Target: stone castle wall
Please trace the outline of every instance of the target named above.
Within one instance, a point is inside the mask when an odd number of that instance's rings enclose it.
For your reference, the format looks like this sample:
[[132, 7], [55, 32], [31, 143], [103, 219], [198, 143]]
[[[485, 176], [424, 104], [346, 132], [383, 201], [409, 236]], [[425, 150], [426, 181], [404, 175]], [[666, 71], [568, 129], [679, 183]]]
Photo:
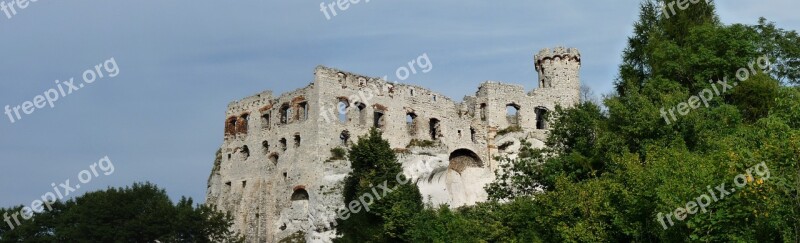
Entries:
[[[542, 146], [548, 131], [546, 116], [558, 105], [569, 107], [578, 103], [580, 55], [576, 49], [543, 49], [535, 58], [540, 87], [527, 93], [522, 86], [489, 81], [482, 83], [475, 94], [458, 102], [436, 92], [418, 86], [385, 82], [380, 79], [320, 66], [315, 69], [313, 82], [305, 87], [276, 96], [268, 91], [230, 103], [226, 112], [225, 139], [220, 149], [221, 153], [208, 183], [207, 202], [235, 215], [234, 228], [253, 242], [275, 242], [297, 231], [304, 231], [310, 237], [324, 241], [334, 236], [333, 223], [338, 210], [345, 207], [341, 195], [342, 180], [350, 170], [348, 161], [332, 158], [331, 149], [348, 147], [373, 127], [377, 127], [397, 152], [408, 176], [416, 180], [424, 197], [436, 204], [446, 203], [455, 206], [472, 204], [487, 199], [482, 187], [493, 179], [497, 165], [493, 158], [499, 155], [512, 155], [522, 138], [532, 141], [535, 146]], [[410, 146], [412, 141], [433, 141], [433, 146]], [[422, 163], [432, 171], [420, 171], [409, 168]], [[498, 131], [519, 126], [515, 131], [498, 136]], [[507, 111], [517, 109], [516, 115]]]

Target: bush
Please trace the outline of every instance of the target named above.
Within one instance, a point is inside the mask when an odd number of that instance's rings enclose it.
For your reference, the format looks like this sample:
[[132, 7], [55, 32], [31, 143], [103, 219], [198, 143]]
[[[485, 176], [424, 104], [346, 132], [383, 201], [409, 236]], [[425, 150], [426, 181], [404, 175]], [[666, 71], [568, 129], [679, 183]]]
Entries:
[[331, 154], [331, 158], [328, 160], [344, 160], [346, 157], [347, 152], [344, 148], [338, 147], [337, 147], [330, 150]]
[[304, 243], [306, 242], [305, 237], [306, 236], [305, 232], [301, 231], [298, 231], [279, 241], [279, 243]]
[[437, 145], [436, 142], [429, 140], [424, 140], [412, 139], [408, 145], [407, 148], [414, 147], [424, 147], [422, 148], [429, 147], [434, 147]]

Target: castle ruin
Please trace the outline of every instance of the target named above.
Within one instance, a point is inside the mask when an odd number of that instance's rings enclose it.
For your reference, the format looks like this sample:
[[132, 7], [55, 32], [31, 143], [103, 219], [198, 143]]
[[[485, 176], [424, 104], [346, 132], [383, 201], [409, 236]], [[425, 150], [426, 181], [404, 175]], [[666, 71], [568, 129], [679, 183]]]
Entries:
[[230, 103], [226, 111], [224, 140], [209, 179], [206, 202], [234, 215], [234, 229], [245, 236], [249, 242], [276, 242], [298, 231], [305, 232], [308, 239], [326, 241], [335, 235], [333, 228], [338, 211], [345, 208], [341, 193], [344, 178], [351, 170], [348, 160], [334, 155], [331, 150], [335, 148], [346, 148], [375, 126], [395, 150], [407, 176], [418, 185], [425, 201], [435, 204], [448, 204], [452, 207], [475, 204], [488, 198], [482, 187], [494, 179], [498, 163], [494, 158], [498, 156], [516, 156], [522, 138], [532, 143], [534, 147], [542, 147], [548, 134], [548, 116], [557, 106], [570, 107], [579, 102], [580, 89], [579, 70], [581, 65], [580, 54], [577, 49], [556, 48], [542, 50], [535, 57], [535, 68], [538, 73], [538, 87], [527, 93], [523, 86], [490, 81], [480, 84], [474, 96], [466, 96], [459, 102], [419, 86], [391, 83], [380, 79], [320, 66], [315, 69], [313, 82], [306, 87], [276, 96], [268, 91]]

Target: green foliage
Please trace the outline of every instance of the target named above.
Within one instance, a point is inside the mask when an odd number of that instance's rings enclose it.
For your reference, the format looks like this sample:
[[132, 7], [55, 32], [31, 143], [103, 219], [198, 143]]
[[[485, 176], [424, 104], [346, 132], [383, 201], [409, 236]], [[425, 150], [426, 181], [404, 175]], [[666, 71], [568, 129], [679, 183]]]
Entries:
[[780, 87], [779, 82], [766, 75], [761, 74], [739, 83], [732, 93], [729, 97], [730, 103], [738, 107], [743, 117], [749, 122], [754, 122], [767, 116], [769, 112], [776, 104], [776, 100]]
[[[587, 102], [569, 109], [557, 109], [545, 149], [534, 149], [525, 141], [517, 159], [501, 158], [496, 180], [486, 186], [491, 202], [452, 211], [445, 207], [419, 213], [418, 228], [411, 230], [414, 240], [424, 242], [448, 242], [448, 238], [461, 242], [664, 242], [684, 241], [701, 242], [798, 242], [800, 234], [800, 88], [780, 86], [784, 84], [797, 84], [800, 48], [796, 32], [781, 30], [762, 18], [756, 26], [721, 24], [714, 13], [714, 6], [701, 1], [667, 18], [663, 15], [658, 1], [644, 1], [640, 17], [623, 55], [619, 78], [615, 83], [617, 92], [604, 99], [607, 111]], [[714, 97], [708, 104], [668, 122], [661, 118], [661, 110], [673, 107], [710, 86], [709, 80], [733, 79], [738, 68], [747, 68], [765, 53], [776, 66], [762, 74], [754, 75], [731, 90]], [[751, 176], [747, 184], [724, 198], [711, 202], [704, 212], [692, 213], [682, 220], [672, 217], [673, 225], [661, 224], [657, 215], [670, 214], [721, 184], [734, 188], [734, 178], [762, 162], [768, 167], [769, 178]]]
[[523, 149], [531, 150], [524, 156], [514, 159], [503, 157], [500, 158], [500, 168], [496, 173], [496, 180], [485, 187], [490, 199], [498, 200], [505, 199], [514, 199], [520, 197], [531, 196], [537, 191], [539, 183], [543, 177], [542, 172], [542, 162], [544, 159], [544, 151], [537, 149], [530, 149], [530, 143], [526, 141], [522, 141]]
[[347, 154], [347, 150], [344, 150], [346, 149], [339, 147], [335, 147], [337, 148], [333, 148], [329, 151], [331, 152], [331, 156], [330, 160], [342, 160], [346, 158]]
[[795, 30], [788, 31], [775, 26], [775, 23], [767, 21], [767, 19], [762, 17], [759, 20], [757, 25], [749, 27], [758, 34], [759, 38], [758, 46], [761, 52], [771, 57], [773, 65], [773, 70], [769, 73], [783, 83], [796, 85], [800, 84], [800, 44], [800, 37]]
[[433, 147], [437, 146], [437, 143], [435, 141], [427, 140], [412, 139], [407, 146], [407, 148], [416, 147], [426, 148], [429, 147]]
[[800, 129], [800, 87], [794, 87], [792, 88], [783, 88], [779, 89], [779, 93], [776, 98], [775, 106], [771, 111], [772, 116], [779, 118], [784, 121], [793, 129]]
[[[0, 242], [156, 242], [239, 242], [243, 240], [229, 230], [232, 223], [232, 216], [219, 212], [211, 207], [203, 205], [195, 206], [192, 199], [183, 198], [174, 206], [165, 191], [150, 183], [137, 184], [131, 187], [121, 188], [111, 188], [104, 191], [91, 192], [63, 203], [59, 201], [53, 205], [53, 210], [46, 210], [41, 213], [35, 214], [32, 218], [13, 230], [9, 230], [4, 226], [0, 232]], [[0, 214], [7, 212], [19, 212], [19, 208], [0, 209]]]
[[382, 138], [380, 132], [373, 128], [368, 135], [359, 138], [358, 142], [349, 150], [349, 157], [353, 171], [346, 177], [343, 192], [344, 204], [349, 205], [364, 195], [369, 194], [374, 196], [373, 189], [379, 186], [386, 186], [392, 192], [376, 189], [381, 198], [368, 206], [369, 210], [363, 210], [338, 219], [336, 227], [341, 237], [335, 240], [339, 242], [370, 242], [403, 241], [414, 217], [422, 208], [422, 197], [416, 185], [398, 182], [398, 180], [405, 180], [402, 168], [388, 142]]
[[305, 232], [301, 231], [298, 231], [285, 238], [280, 240], [279, 243], [304, 243], [306, 242], [305, 237], [306, 236]]
[[464, 208], [454, 211], [443, 205], [436, 209], [431, 209], [421, 212], [414, 220], [415, 226], [409, 234], [410, 242], [513, 242], [512, 229], [502, 222], [511, 214], [504, 214], [499, 211], [508, 212], [511, 205], [503, 205], [496, 203], [486, 203], [474, 207]]

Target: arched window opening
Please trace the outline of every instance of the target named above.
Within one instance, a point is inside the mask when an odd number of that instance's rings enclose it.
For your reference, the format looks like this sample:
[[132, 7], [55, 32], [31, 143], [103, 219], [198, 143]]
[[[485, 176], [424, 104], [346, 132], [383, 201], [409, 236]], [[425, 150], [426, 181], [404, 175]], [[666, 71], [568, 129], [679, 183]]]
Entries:
[[341, 72], [338, 72], [337, 75], [339, 79], [338, 81], [341, 85], [343, 89], [346, 88], [347, 88], [346, 81], [347, 75]]
[[384, 124], [384, 113], [380, 111], [375, 111], [374, 114], [374, 119], [373, 126], [376, 128], [382, 128]]
[[308, 103], [306, 102], [302, 102], [298, 104], [298, 120], [300, 121], [304, 121], [308, 119], [308, 112], [309, 114], [308, 107]]
[[366, 105], [360, 102], [356, 102], [356, 106], [358, 110], [359, 116], [359, 124], [362, 125], [366, 125], [367, 116], [366, 111]]
[[542, 107], [538, 107], [535, 109], [536, 119], [536, 128], [541, 130], [546, 129], [548, 129], [547, 118], [548, 114], [548, 110], [546, 108]]
[[438, 140], [438, 139], [440, 136], [441, 131], [440, 130], [440, 122], [439, 120], [435, 118], [431, 118], [429, 123], [429, 127], [430, 135], [432, 140]]
[[476, 130], [472, 127], [470, 127], [470, 132], [471, 140], [474, 144], [475, 143], [477, 142], [476, 137]]
[[281, 107], [279, 111], [280, 113], [280, 122], [281, 124], [285, 124], [289, 123], [290, 120], [289, 119], [291, 116], [291, 108], [288, 103], [284, 103]]
[[337, 105], [338, 114], [339, 122], [344, 124], [345, 123], [347, 122], [347, 111], [349, 107], [347, 100], [341, 99], [340, 99]]
[[466, 169], [472, 167], [483, 167], [483, 163], [477, 154], [472, 151], [468, 149], [458, 149], [451, 153], [449, 159], [449, 168], [459, 173], [463, 172]]
[[294, 147], [296, 148], [300, 146], [301, 142], [301, 137], [299, 133], [296, 133], [294, 136]]
[[237, 121], [236, 126], [236, 133], [242, 133], [246, 134], [248, 132], [248, 128], [249, 114], [242, 114]]
[[226, 120], [225, 131], [225, 135], [234, 135], [236, 131], [236, 126], [237, 118], [235, 117], [230, 117]]
[[417, 125], [416, 127], [417, 121], [417, 116], [414, 112], [410, 112], [406, 114], [406, 125], [408, 133], [413, 136], [416, 135], [417, 131]]
[[304, 189], [302, 188], [300, 188], [295, 190], [291, 197], [291, 200], [294, 201], [305, 201], [309, 200], [309, 196], [308, 192]]
[[480, 103], [480, 115], [481, 121], [486, 121], [487, 119], [486, 109], [487, 105], [486, 103], [482, 103], [481, 105]]
[[287, 149], [287, 142], [286, 138], [282, 138], [278, 141], [280, 142], [282, 151], [286, 151]]
[[506, 118], [509, 125], [510, 126], [519, 126], [519, 109], [520, 109], [519, 105], [513, 104], [507, 104], [506, 107], [507, 113]]
[[267, 141], [262, 141], [262, 149], [264, 153], [268, 153], [270, 148], [269, 146], [269, 142]]

